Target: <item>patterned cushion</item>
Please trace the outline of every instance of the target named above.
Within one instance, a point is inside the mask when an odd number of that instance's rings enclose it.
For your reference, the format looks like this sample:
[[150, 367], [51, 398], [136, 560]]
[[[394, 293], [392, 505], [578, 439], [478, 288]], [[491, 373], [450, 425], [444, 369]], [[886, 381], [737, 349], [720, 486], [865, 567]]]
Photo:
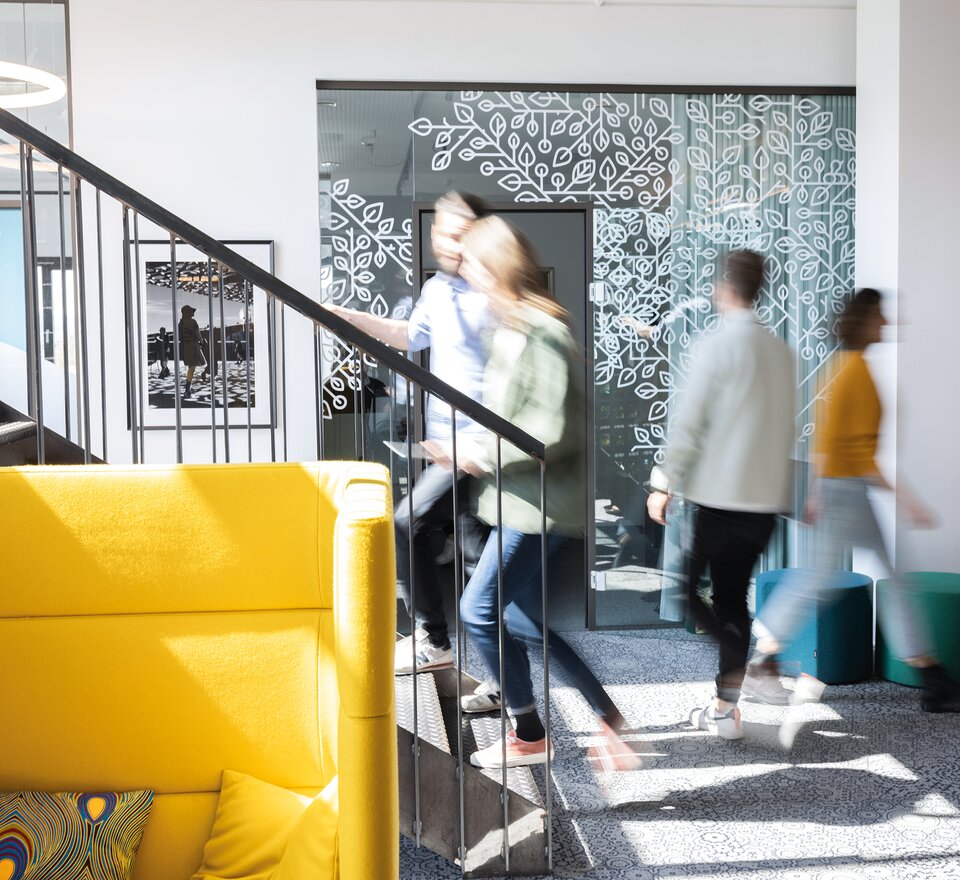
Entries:
[[38, 880], [55, 877], [59, 880], [127, 880], [131, 877], [134, 859], [142, 838], [153, 798], [151, 791], [135, 791], [116, 793], [23, 792], [0, 792], [0, 880]]

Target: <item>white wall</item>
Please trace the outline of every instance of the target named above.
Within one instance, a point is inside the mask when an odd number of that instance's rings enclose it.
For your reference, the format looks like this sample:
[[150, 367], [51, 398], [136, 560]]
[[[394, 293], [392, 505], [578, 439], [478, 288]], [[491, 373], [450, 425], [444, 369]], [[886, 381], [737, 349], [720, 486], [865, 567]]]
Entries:
[[902, 329], [899, 356], [900, 404], [899, 472], [938, 513], [941, 523], [936, 531], [912, 534], [906, 546], [906, 565], [931, 570], [960, 571], [960, 475], [958, 395], [957, 384], [960, 373], [960, 347], [957, 342], [960, 313], [955, 256], [960, 235], [960, 180], [954, 170], [956, 146], [960, 141], [960, 118], [957, 114], [957, 88], [960, 81], [960, 5], [953, 0], [909, 0], [900, 21], [899, 220], [899, 265]]
[[[878, 463], [891, 483], [896, 479], [897, 401], [897, 314], [899, 279], [899, 188], [891, 183], [899, 176], [899, 44], [900, 0], [870, 0], [859, 5], [857, 19], [857, 202], [856, 225], [856, 285], [874, 287], [886, 293], [884, 308], [890, 322], [883, 344], [870, 347], [868, 358], [884, 407]], [[894, 552], [896, 541], [895, 503], [892, 494], [877, 492], [873, 501], [890, 551]], [[872, 556], [854, 551], [854, 568], [875, 578], [886, 575]]]
[[[303, 0], [170, 0], [158, 5], [116, 0], [70, 0], [74, 145], [77, 151], [209, 233], [221, 238], [276, 240], [278, 275], [311, 297], [319, 292], [319, 240], [315, 79], [762, 85], [852, 85], [855, 80], [855, 11], [850, 8], [681, 4], [606, 6], [535, 3], [324, 2]], [[312, 382], [295, 412], [300, 440], [291, 446], [294, 455], [311, 455]]]

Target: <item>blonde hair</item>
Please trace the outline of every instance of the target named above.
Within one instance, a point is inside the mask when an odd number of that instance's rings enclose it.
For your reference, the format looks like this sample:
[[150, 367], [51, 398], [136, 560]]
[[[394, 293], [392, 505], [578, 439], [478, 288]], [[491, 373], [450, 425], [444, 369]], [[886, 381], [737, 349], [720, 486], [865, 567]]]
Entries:
[[489, 215], [474, 222], [463, 239], [463, 250], [482, 265], [494, 278], [499, 286], [513, 294], [519, 304], [529, 305], [550, 316], [569, 324], [569, 314], [554, 298], [544, 286], [534, 249], [525, 235], [513, 225], [496, 215]]
[[435, 203], [434, 208], [436, 213], [445, 213], [471, 221], [475, 220], [486, 215], [489, 210], [483, 200], [477, 196], [471, 194], [454, 191], [450, 191], [439, 198]]

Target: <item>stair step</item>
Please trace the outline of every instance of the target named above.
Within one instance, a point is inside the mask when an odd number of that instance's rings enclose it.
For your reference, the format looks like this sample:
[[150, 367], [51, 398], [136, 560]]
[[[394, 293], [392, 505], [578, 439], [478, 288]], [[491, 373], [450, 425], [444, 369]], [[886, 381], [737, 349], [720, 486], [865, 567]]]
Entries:
[[[500, 741], [501, 721], [499, 711], [480, 715], [464, 715], [464, 740], [465, 760], [474, 751], [482, 749]], [[515, 767], [507, 769], [507, 787], [538, 806], [543, 806], [543, 798], [530, 767]], [[502, 780], [502, 771], [494, 769], [481, 769], [481, 773], [500, 784]]]
[[36, 423], [32, 421], [13, 421], [0, 424], [0, 445], [14, 443], [18, 441], [36, 435]]
[[[436, 683], [435, 677], [427, 672], [416, 675], [417, 697], [417, 733], [419, 737], [444, 752], [451, 753]], [[414, 675], [395, 677], [397, 724], [405, 730], [414, 733]]]
[[[489, 713], [475, 714], [462, 713], [463, 730], [462, 735], [465, 762], [469, 761], [469, 755], [500, 740], [500, 714], [498, 710]], [[448, 740], [451, 744], [451, 753], [456, 754], [457, 699], [456, 695], [457, 673], [455, 669], [446, 669], [432, 674], [437, 682], [437, 687], [447, 726]], [[507, 779], [508, 788], [535, 804], [542, 807], [543, 800], [531, 769], [527, 767], [508, 768]], [[463, 695], [472, 694], [481, 682], [465, 672], [460, 672], [460, 688]], [[477, 770], [500, 785], [502, 778], [501, 770]]]

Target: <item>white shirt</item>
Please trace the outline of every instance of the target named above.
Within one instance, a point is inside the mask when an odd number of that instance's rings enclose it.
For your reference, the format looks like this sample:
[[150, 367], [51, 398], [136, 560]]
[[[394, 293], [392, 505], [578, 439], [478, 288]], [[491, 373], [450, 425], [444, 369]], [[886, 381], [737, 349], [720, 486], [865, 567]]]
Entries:
[[[484, 370], [489, 354], [489, 339], [493, 325], [485, 294], [472, 290], [463, 279], [439, 272], [425, 283], [409, 320], [408, 329], [409, 351], [430, 350], [430, 371], [477, 402], [482, 400]], [[428, 395], [426, 414], [426, 438], [451, 442], [451, 409], [448, 403]], [[457, 412], [457, 436], [476, 436], [484, 431], [463, 413]]]
[[[780, 513], [789, 509], [792, 468], [790, 463], [796, 442], [795, 409], [796, 387], [792, 353], [787, 345], [769, 332], [750, 309], [727, 312], [716, 329], [703, 338], [690, 370], [688, 387], [680, 398], [678, 412], [669, 439], [663, 469], [671, 491], [703, 506], [738, 511]], [[654, 475], [651, 482], [659, 489], [658, 475]]]

